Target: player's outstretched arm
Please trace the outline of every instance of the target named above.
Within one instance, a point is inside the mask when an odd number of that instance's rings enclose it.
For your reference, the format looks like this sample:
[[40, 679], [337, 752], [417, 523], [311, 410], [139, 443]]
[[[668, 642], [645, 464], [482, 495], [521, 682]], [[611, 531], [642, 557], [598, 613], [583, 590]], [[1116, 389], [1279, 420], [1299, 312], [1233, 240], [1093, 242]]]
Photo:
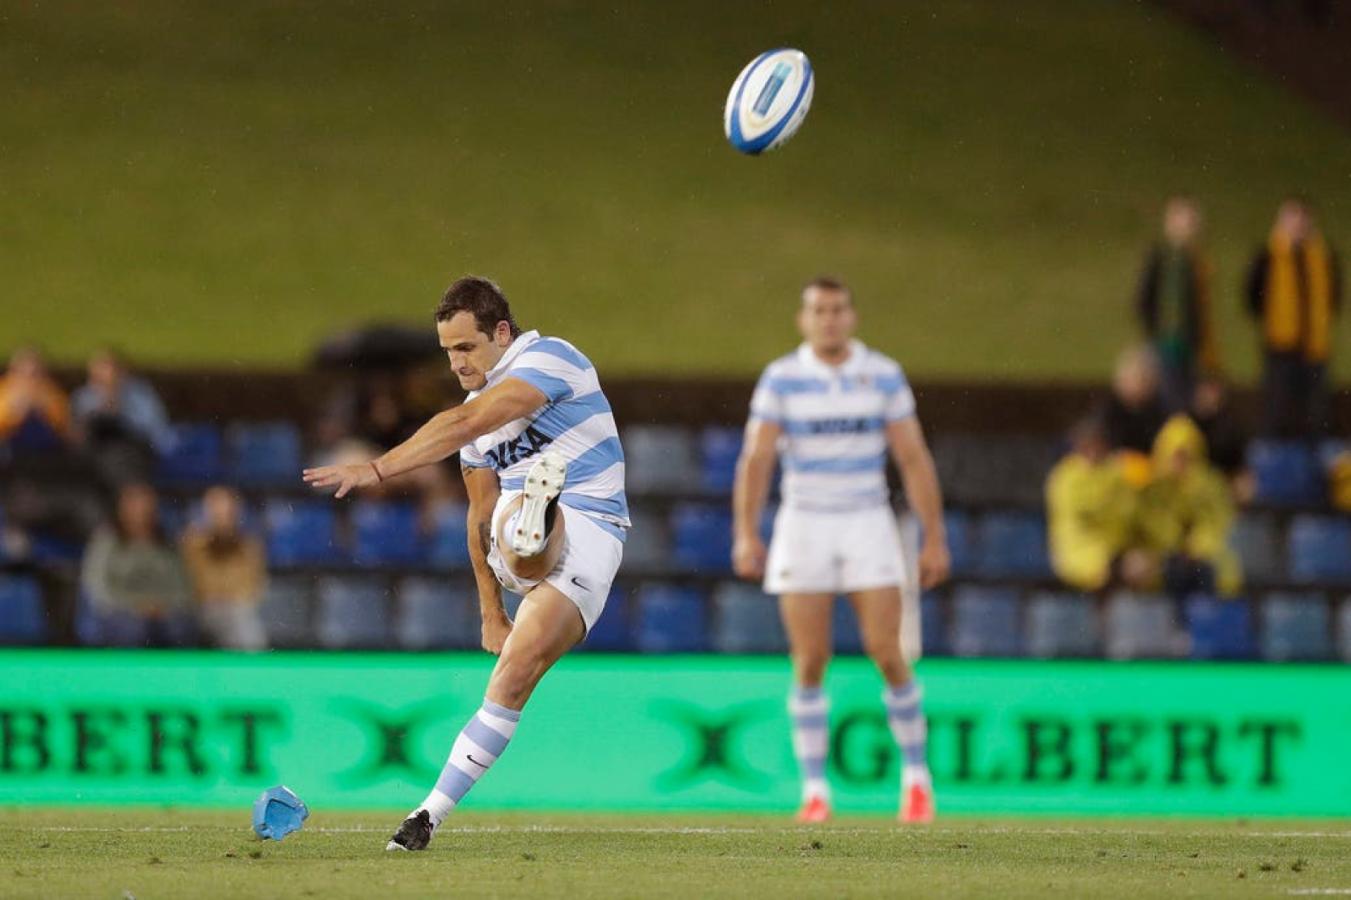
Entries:
[[496, 473], [491, 468], [463, 466], [462, 471], [469, 501], [467, 514], [468, 548], [477, 588], [482, 622], [482, 647], [493, 654], [500, 654], [512, 625], [503, 605], [501, 587], [487, 560], [491, 547], [492, 516], [500, 493], [500, 484]]
[[763, 576], [766, 559], [766, 550], [760, 536], [760, 520], [768, 495], [777, 457], [777, 443], [782, 431], [781, 426], [774, 422], [752, 419], [748, 424], [741, 454], [738, 460], [733, 492], [733, 566], [737, 575], [744, 578], [755, 579]]
[[316, 488], [337, 487], [335, 497], [342, 498], [353, 489], [370, 486], [386, 479], [445, 459], [479, 436], [493, 431], [514, 420], [528, 415], [547, 403], [548, 399], [539, 389], [519, 379], [508, 377], [470, 401], [436, 415], [405, 441], [378, 458], [365, 463], [320, 467], [303, 470], [304, 481]]
[[889, 448], [901, 474], [909, 505], [920, 519], [924, 534], [919, 561], [919, 574], [922, 588], [931, 588], [946, 580], [951, 569], [943, 516], [942, 497], [934, 463], [917, 417], [912, 416], [888, 423], [886, 432]]

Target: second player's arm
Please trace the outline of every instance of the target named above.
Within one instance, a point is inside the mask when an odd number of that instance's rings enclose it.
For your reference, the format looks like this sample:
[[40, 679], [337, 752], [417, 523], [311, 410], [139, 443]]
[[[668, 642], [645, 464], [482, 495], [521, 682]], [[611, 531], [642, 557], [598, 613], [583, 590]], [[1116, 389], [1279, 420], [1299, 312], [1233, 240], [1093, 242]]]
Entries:
[[886, 433], [891, 454], [901, 474], [909, 505], [920, 520], [924, 535], [919, 561], [919, 574], [922, 587], [927, 589], [941, 583], [949, 576], [950, 564], [944, 521], [941, 491], [933, 461], [917, 417], [912, 416], [888, 423]]
[[352, 489], [368, 486], [408, 471], [442, 461], [479, 436], [489, 433], [514, 420], [527, 416], [548, 402], [548, 398], [537, 388], [520, 379], [508, 377], [467, 403], [437, 414], [405, 441], [369, 463], [319, 467], [305, 470], [303, 480], [315, 487], [338, 487], [335, 497], [343, 497]]
[[501, 588], [487, 560], [491, 547], [492, 516], [500, 493], [500, 484], [496, 474], [491, 468], [463, 466], [462, 471], [469, 501], [467, 517], [468, 548], [477, 588], [482, 624], [482, 647], [492, 653], [499, 654], [512, 626], [503, 606]]
[[767, 500], [777, 460], [777, 445], [782, 429], [777, 423], [761, 420], [753, 420], [748, 424], [742, 451], [738, 460], [733, 492], [733, 568], [742, 578], [758, 578], [763, 575], [766, 553], [760, 534], [760, 519]]

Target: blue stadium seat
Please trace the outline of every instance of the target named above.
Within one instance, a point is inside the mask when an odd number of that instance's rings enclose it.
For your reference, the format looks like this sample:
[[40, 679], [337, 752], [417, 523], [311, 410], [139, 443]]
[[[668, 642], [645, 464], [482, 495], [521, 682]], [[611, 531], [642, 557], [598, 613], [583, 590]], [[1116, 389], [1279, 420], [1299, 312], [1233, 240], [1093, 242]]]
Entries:
[[1260, 646], [1262, 658], [1271, 661], [1320, 661], [1330, 659], [1333, 653], [1329, 604], [1322, 595], [1315, 593], [1273, 592], [1264, 598], [1260, 608], [1261, 625]]
[[417, 566], [427, 559], [425, 540], [420, 528], [419, 511], [413, 504], [381, 501], [358, 501], [351, 508], [351, 519], [353, 538], [353, 561], [362, 567], [386, 567]]
[[223, 462], [222, 439], [220, 429], [212, 423], [179, 423], [172, 426], [174, 437], [171, 450], [159, 460], [157, 480], [162, 483], [177, 486], [204, 486], [222, 480], [225, 474]]
[[81, 544], [68, 538], [37, 529], [26, 532], [29, 540], [28, 551], [28, 561], [37, 566], [48, 566], [79, 563], [83, 555], [84, 548]]
[[26, 576], [0, 575], [0, 645], [36, 645], [46, 643], [48, 636], [48, 629], [41, 589], [36, 579]]
[[701, 439], [703, 478], [703, 487], [708, 491], [721, 494], [730, 493], [734, 482], [736, 466], [743, 442], [744, 430], [740, 428], [724, 427], [709, 427], [704, 430]]
[[1252, 659], [1256, 651], [1250, 604], [1244, 599], [1220, 599], [1204, 595], [1194, 595], [1185, 602], [1185, 616], [1190, 637], [1190, 654], [1193, 659]]
[[1340, 657], [1343, 662], [1351, 663], [1351, 596], [1341, 602], [1337, 615], [1338, 648]]
[[1245, 577], [1250, 582], [1265, 583], [1278, 582], [1284, 579], [1284, 567], [1282, 561], [1282, 543], [1277, 525], [1271, 516], [1253, 513], [1246, 513], [1239, 516], [1230, 535], [1229, 545], [1240, 560]]
[[963, 657], [1018, 657], [1023, 655], [1018, 592], [1013, 588], [966, 585], [955, 589], [953, 595], [952, 645], [954, 654]]
[[411, 650], [425, 650], [454, 648], [475, 649], [481, 647], [481, 630], [476, 590], [462, 578], [455, 581], [441, 577], [409, 577], [399, 587], [399, 613], [395, 626], [395, 636], [399, 647]]
[[833, 600], [832, 617], [832, 644], [834, 653], [842, 655], [858, 655], [863, 653], [863, 645], [859, 625], [854, 609], [845, 597], [837, 597]]
[[1177, 624], [1175, 605], [1169, 598], [1156, 595], [1140, 595], [1122, 590], [1108, 599], [1104, 616], [1106, 654], [1113, 659], [1174, 658], [1179, 655], [1182, 641]]
[[665, 572], [673, 567], [673, 558], [670, 531], [666, 517], [645, 506], [636, 506], [629, 511], [632, 526], [627, 532], [623, 561], [625, 572]]
[[653, 583], [642, 586], [637, 595], [637, 617], [636, 642], [638, 650], [645, 653], [697, 653], [709, 650], [707, 596], [696, 588]]
[[1301, 442], [1266, 440], [1255, 440], [1248, 447], [1248, 463], [1254, 474], [1256, 482], [1256, 500], [1275, 506], [1301, 506], [1321, 504], [1325, 498], [1322, 470], [1314, 447]]
[[951, 652], [947, 633], [944, 595], [929, 590], [921, 595], [921, 616], [922, 652], [925, 657], [947, 655]]
[[346, 561], [347, 555], [337, 539], [336, 519], [332, 502], [323, 500], [293, 501], [274, 499], [268, 501], [265, 507], [268, 557], [271, 565], [283, 567], [338, 564]]
[[389, 646], [392, 620], [387, 588], [382, 580], [368, 577], [329, 577], [319, 581], [319, 603], [316, 631], [320, 645], [330, 649], [379, 649]]
[[714, 617], [713, 645], [716, 650], [723, 653], [783, 653], [787, 651], [787, 642], [784, 634], [776, 600], [753, 585], [742, 582], [727, 581], [719, 584], [713, 593]]
[[977, 556], [970, 516], [965, 512], [958, 510], [945, 510], [944, 515], [945, 529], [948, 542], [952, 573], [956, 576], [973, 574], [976, 570]]
[[1291, 580], [1303, 584], [1351, 584], [1351, 521], [1341, 517], [1321, 516], [1300, 514], [1292, 519], [1288, 536], [1288, 554]]
[[315, 642], [314, 628], [312, 624], [313, 582], [311, 578], [292, 576], [276, 576], [271, 578], [260, 611], [260, 615], [267, 633], [269, 645], [283, 648], [312, 646]]
[[632, 650], [634, 645], [628, 606], [628, 591], [616, 584], [611, 590], [604, 609], [580, 649], [591, 651], [623, 652]]
[[731, 570], [731, 511], [724, 506], [701, 503], [683, 503], [675, 505], [671, 517], [675, 563], [682, 569], [693, 572], [724, 573]]
[[1049, 561], [1045, 523], [1040, 515], [1020, 512], [992, 512], [985, 515], [980, 522], [979, 553], [979, 571], [988, 577], [1046, 579], [1052, 575]]
[[427, 561], [436, 567], [453, 569], [469, 567], [470, 563], [466, 515], [467, 508], [458, 504], [444, 504], [432, 512], [431, 532], [427, 537]]
[[234, 481], [240, 484], [257, 486], [272, 485], [292, 485], [297, 481], [302, 465], [301, 437], [297, 428], [288, 421], [259, 423], [237, 423], [229, 429], [230, 473]]
[[703, 474], [699, 451], [695, 438], [689, 430], [678, 426], [642, 425], [625, 428], [621, 436], [626, 462], [626, 486], [631, 494], [685, 492], [700, 492], [703, 486]]
[[1039, 592], [1029, 598], [1026, 613], [1026, 644], [1029, 655], [1041, 658], [1085, 657], [1098, 656], [1101, 652], [1099, 613], [1095, 599], [1084, 594]]

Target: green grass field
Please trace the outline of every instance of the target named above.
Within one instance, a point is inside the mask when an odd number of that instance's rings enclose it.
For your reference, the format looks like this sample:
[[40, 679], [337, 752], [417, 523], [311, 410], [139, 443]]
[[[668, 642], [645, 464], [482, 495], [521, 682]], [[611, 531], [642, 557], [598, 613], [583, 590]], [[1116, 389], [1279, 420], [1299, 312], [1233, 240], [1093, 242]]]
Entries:
[[[571, 336], [609, 373], [752, 373], [794, 339], [789, 315], [796, 286], [820, 269], [841, 272], [857, 285], [868, 337], [923, 376], [1100, 376], [1131, 329], [1125, 303], [1161, 197], [1177, 188], [1193, 190], [1209, 205], [1227, 355], [1240, 375], [1253, 372], [1252, 332], [1237, 310], [1237, 279], [1283, 191], [1302, 189], [1320, 201], [1344, 252], [1351, 240], [1351, 133], [1147, 3], [1056, 0], [927, 0], [911, 3], [594, 3], [548, 0], [517, 4], [246, 2], [143, 0], [103, 5], [58, 0], [9, 6], [0, 16], [0, 193], [8, 211], [0, 227], [6, 318], [0, 350], [33, 338], [67, 361], [111, 341], [147, 363], [297, 366], [322, 335], [373, 317], [425, 322], [443, 284], [466, 270], [498, 276], [528, 324]], [[733, 75], [762, 48], [795, 43], [812, 55], [820, 82], [806, 128], [783, 152], [761, 159], [739, 158], [721, 138], [720, 108]]]
[[279, 843], [258, 841], [248, 828], [246, 810], [236, 814], [180, 811], [0, 810], [0, 896], [133, 898], [182, 897], [652, 897], [889, 897], [905, 895], [929, 897], [1275, 897], [1351, 893], [1351, 824], [1314, 821], [1004, 820], [948, 819], [928, 828], [903, 827], [875, 819], [844, 819], [824, 827], [801, 827], [766, 817], [621, 817], [463, 814], [442, 830], [428, 853], [386, 854], [382, 847], [399, 814], [313, 814], [304, 831]]

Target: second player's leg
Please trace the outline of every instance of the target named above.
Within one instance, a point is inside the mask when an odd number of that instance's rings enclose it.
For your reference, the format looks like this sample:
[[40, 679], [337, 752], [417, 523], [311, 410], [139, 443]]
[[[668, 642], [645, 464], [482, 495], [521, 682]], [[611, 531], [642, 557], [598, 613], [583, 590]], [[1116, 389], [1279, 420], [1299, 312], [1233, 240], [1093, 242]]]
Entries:
[[797, 817], [801, 822], [823, 822], [830, 816], [829, 791], [826, 773], [829, 739], [828, 718], [829, 704], [821, 685], [832, 650], [832, 612], [834, 597], [829, 594], [786, 594], [780, 597], [780, 611], [789, 642], [794, 672], [794, 685], [789, 697], [788, 707], [792, 726], [793, 746], [803, 780], [803, 803]]
[[833, 595], [814, 594], [783, 594], [779, 600], [780, 612], [788, 642], [793, 666], [795, 683], [800, 687], [812, 688], [819, 687], [832, 654], [832, 619]]
[[891, 686], [901, 685], [910, 680], [911, 673], [901, 651], [901, 594], [898, 587], [892, 586], [853, 592], [848, 596], [856, 615], [865, 652], [877, 667], [884, 681]]

